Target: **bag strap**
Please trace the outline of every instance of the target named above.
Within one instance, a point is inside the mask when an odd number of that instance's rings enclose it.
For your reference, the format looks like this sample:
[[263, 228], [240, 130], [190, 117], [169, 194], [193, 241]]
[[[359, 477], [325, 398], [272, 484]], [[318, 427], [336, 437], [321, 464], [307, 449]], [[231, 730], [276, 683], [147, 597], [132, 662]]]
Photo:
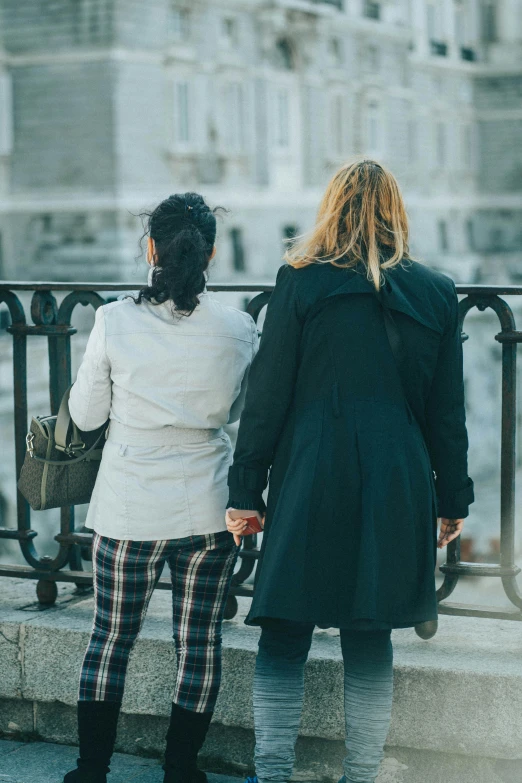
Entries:
[[50, 465], [68, 466], [82, 461], [90, 458], [90, 460], [97, 460], [101, 459], [102, 449], [97, 449], [101, 440], [105, 437], [106, 428], [104, 428], [92, 446], [80, 456], [62, 460], [50, 460], [45, 458], [39, 457], [33, 453], [30, 458]]
[[[54, 434], [55, 446], [58, 450], [67, 453], [73, 453], [85, 449], [85, 444], [78, 428], [72, 419], [69, 410], [69, 399], [72, 386], [71, 384], [64, 394], [61, 401], [57, 417]], [[67, 445], [67, 436], [72, 423], [71, 434], [71, 441]]]
[[[61, 401], [55, 425], [54, 434], [54, 444], [56, 449], [65, 453], [67, 456], [74, 455], [79, 451], [83, 452], [79, 457], [74, 456], [68, 460], [51, 460], [37, 456], [31, 452], [31, 458], [47, 464], [64, 466], [78, 463], [86, 459], [97, 460], [101, 459], [102, 449], [96, 450], [100, 442], [106, 433], [106, 427], [104, 427], [93, 445], [85, 451], [85, 443], [82, 438], [80, 431], [72, 419], [69, 410], [69, 399], [72, 386], [71, 384], [64, 394]], [[67, 443], [67, 436], [72, 423], [70, 444]]]

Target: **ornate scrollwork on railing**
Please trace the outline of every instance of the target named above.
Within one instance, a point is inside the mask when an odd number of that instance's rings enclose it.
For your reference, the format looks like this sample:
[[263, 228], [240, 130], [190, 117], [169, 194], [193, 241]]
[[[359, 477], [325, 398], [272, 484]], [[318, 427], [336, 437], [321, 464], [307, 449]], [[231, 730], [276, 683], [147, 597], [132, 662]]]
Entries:
[[[520, 570], [515, 563], [516, 379], [516, 347], [522, 340], [522, 332], [516, 331], [513, 312], [501, 295], [522, 295], [522, 288], [514, 287], [457, 286], [458, 293], [466, 295], [459, 304], [461, 326], [471, 309], [492, 309], [499, 319], [501, 330], [494, 338], [502, 345], [500, 563], [470, 563], [461, 561], [460, 538], [449, 545], [446, 562], [440, 567], [445, 578], [438, 592], [440, 613], [456, 615], [522, 619], [522, 596], [516, 580]], [[0, 283], [0, 303], [7, 306], [12, 321], [8, 329], [13, 338], [14, 413], [15, 441], [15, 472], [19, 475], [25, 455], [25, 439], [28, 421], [27, 388], [27, 336], [46, 337], [48, 342], [50, 407], [56, 414], [62, 395], [71, 383], [71, 338], [76, 332], [70, 321], [77, 305], [90, 306], [95, 310], [106, 301], [102, 295], [111, 292], [125, 293], [136, 288], [127, 284]], [[17, 509], [17, 528], [0, 528], [0, 538], [17, 540], [27, 566], [0, 565], [0, 574], [37, 579], [37, 596], [42, 604], [52, 604], [56, 598], [57, 581], [73, 582], [80, 588], [92, 586], [92, 574], [83, 568], [92, 540], [90, 532], [75, 529], [74, 507], [60, 510], [60, 531], [55, 537], [59, 549], [54, 557], [40, 556], [35, 545], [36, 531], [31, 529], [30, 507], [18, 492]], [[484, 576], [500, 578], [513, 609], [506, 610], [447, 603], [461, 576]], [[235, 574], [226, 615], [230, 619], [237, 611], [237, 596], [250, 596], [253, 588], [249, 582], [259, 555], [256, 535], [245, 538], [240, 554], [240, 566]], [[213, 285], [208, 290], [257, 294], [246, 308], [256, 322], [269, 299], [272, 285]], [[15, 291], [33, 292], [30, 310], [32, 323], [27, 323], [24, 307]], [[436, 623], [426, 623], [416, 629], [421, 637], [430, 638], [436, 631]], [[159, 588], [171, 589], [170, 580], [160, 580]], [[66, 294], [58, 307], [55, 295], [58, 291]]]
[[[494, 338], [502, 344], [501, 471], [500, 502], [500, 563], [470, 563], [461, 560], [460, 537], [448, 546], [446, 562], [440, 567], [444, 580], [438, 591], [439, 611], [445, 614], [522, 620], [522, 597], [516, 579], [521, 569], [515, 564], [515, 504], [517, 391], [516, 380], [516, 345], [522, 341], [522, 332], [516, 331], [514, 315], [510, 307], [498, 294], [508, 294], [521, 295], [521, 288], [491, 288], [473, 286], [461, 288], [461, 292], [468, 294], [459, 304], [459, 314], [461, 329], [468, 313], [474, 308], [484, 312], [489, 307], [495, 312], [500, 322], [501, 330]], [[446, 599], [452, 594], [461, 576], [500, 577], [507, 596], [513, 605], [513, 609], [500, 609], [445, 603]], [[436, 630], [436, 624], [431, 623], [417, 629], [421, 636], [428, 639]]]
[[[25, 439], [28, 421], [27, 384], [27, 336], [46, 337], [48, 345], [50, 409], [52, 414], [57, 413], [62, 396], [71, 383], [71, 337], [78, 331], [70, 324], [77, 305], [90, 306], [95, 310], [106, 302], [100, 292], [129, 292], [136, 286], [122, 284], [98, 285], [1, 283], [0, 288], [0, 303], [8, 307], [11, 323], [7, 331], [13, 335], [14, 416], [15, 436], [15, 471], [18, 478], [25, 456]], [[37, 598], [43, 605], [52, 604], [57, 598], [57, 581], [73, 582], [80, 588], [92, 586], [92, 574], [84, 569], [84, 561], [88, 559], [92, 540], [91, 532], [75, 529], [74, 507], [60, 508], [60, 532], [54, 537], [59, 549], [53, 557], [39, 555], [35, 543], [37, 532], [31, 529], [31, 509], [19, 492], [17, 498], [17, 528], [0, 528], [0, 538], [17, 540], [27, 566], [0, 565], [0, 574], [37, 579]], [[254, 536], [245, 540], [239, 569], [234, 577], [234, 586], [227, 610], [227, 617], [233, 617], [238, 609], [235, 595], [250, 595], [252, 588], [245, 584], [253, 572], [258, 555], [257, 540]], [[253, 298], [247, 309], [257, 322], [260, 312], [268, 302], [271, 286], [212, 286], [210, 290], [263, 292]], [[16, 294], [16, 290], [33, 292], [30, 308], [32, 323], [27, 323], [24, 306]], [[53, 292], [67, 292], [59, 306]], [[160, 580], [159, 588], [170, 589], [170, 580]]]

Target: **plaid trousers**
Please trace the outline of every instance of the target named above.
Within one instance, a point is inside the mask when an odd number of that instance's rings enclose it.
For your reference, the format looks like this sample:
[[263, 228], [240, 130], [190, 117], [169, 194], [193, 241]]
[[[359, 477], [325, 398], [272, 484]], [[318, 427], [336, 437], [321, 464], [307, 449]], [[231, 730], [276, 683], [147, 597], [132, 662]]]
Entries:
[[213, 712], [221, 681], [221, 661], [222, 621], [228, 592], [238, 552], [231, 535], [226, 531], [213, 534], [192, 536], [180, 539], [149, 541], [116, 540], [95, 534], [93, 542], [93, 563], [95, 602], [94, 624], [81, 671], [79, 701], [122, 701], [125, 678], [130, 653], [141, 628], [151, 596], [165, 564], [169, 565], [172, 580], [173, 630], [177, 660], [177, 670], [173, 701], [183, 708], [200, 713]]

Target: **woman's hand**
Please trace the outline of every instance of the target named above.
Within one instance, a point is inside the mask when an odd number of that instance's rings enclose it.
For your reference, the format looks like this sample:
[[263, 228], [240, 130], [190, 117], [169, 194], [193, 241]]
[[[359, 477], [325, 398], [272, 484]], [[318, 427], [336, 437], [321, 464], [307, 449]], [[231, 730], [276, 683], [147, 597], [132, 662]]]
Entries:
[[456, 519], [440, 518], [440, 529], [438, 541], [438, 548], [442, 549], [461, 534], [464, 526], [464, 519]]
[[[233, 519], [230, 517], [229, 510], [227, 510], [225, 519], [227, 528], [233, 535], [235, 543], [238, 547], [241, 543], [241, 539], [243, 535], [243, 531], [248, 527], [248, 523], [243, 518]], [[256, 516], [257, 512], [255, 511], [249, 511], [245, 516]], [[264, 525], [264, 515], [261, 524]]]

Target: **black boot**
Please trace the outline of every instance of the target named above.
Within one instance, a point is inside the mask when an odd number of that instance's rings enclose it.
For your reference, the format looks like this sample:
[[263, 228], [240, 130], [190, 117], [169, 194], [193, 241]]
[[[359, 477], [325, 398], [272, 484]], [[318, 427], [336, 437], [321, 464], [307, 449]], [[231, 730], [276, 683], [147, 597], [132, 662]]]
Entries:
[[185, 709], [173, 703], [169, 728], [166, 737], [167, 743], [163, 768], [165, 772], [164, 783], [207, 783], [207, 776], [197, 768], [197, 757], [206, 737], [213, 713], [198, 713]]
[[79, 701], [78, 709], [79, 756], [76, 769], [66, 774], [63, 783], [106, 783], [106, 775], [110, 770], [109, 765], [115, 744], [118, 718], [121, 706], [121, 702], [95, 701]]

